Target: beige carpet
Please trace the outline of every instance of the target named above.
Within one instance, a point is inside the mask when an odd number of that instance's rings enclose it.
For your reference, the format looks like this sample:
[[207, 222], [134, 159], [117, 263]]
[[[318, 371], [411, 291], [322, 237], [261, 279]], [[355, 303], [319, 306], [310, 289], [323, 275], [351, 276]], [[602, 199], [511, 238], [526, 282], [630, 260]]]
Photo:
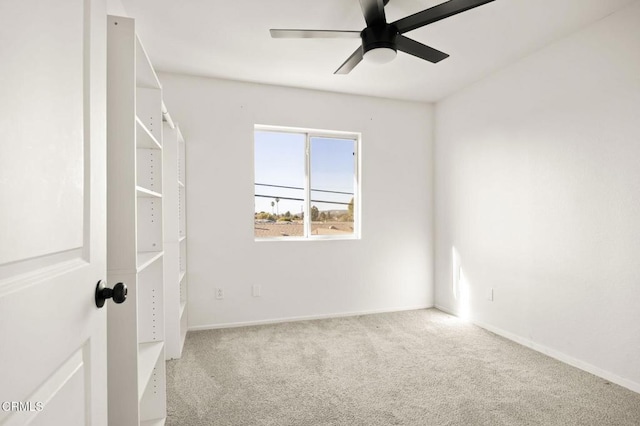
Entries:
[[185, 426], [198, 425], [572, 425], [640, 425], [640, 395], [526, 348], [436, 310], [425, 310], [218, 330], [191, 332], [187, 338], [182, 359], [168, 362], [167, 373], [168, 413], [167, 425]]

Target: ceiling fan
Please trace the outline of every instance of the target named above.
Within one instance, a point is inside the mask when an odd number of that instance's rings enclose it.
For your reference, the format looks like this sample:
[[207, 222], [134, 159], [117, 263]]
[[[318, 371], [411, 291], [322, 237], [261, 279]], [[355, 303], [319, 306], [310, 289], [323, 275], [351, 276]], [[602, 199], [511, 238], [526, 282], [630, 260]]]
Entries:
[[390, 0], [359, 0], [367, 26], [361, 31], [321, 30], [283, 29], [270, 29], [272, 38], [361, 38], [362, 44], [333, 74], [348, 74], [364, 58], [374, 63], [386, 63], [394, 59], [398, 50], [436, 64], [450, 55], [406, 37], [402, 34], [490, 2], [495, 0], [450, 0], [430, 8], [390, 23], [386, 21], [384, 7]]

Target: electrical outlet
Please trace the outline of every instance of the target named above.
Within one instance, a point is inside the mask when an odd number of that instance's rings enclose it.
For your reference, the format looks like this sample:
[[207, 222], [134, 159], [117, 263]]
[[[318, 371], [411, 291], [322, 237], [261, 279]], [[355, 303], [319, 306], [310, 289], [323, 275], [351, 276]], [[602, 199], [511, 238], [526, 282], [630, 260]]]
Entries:
[[216, 288], [215, 291], [215, 298], [220, 300], [223, 299], [224, 299], [224, 290], [221, 288]]
[[490, 288], [487, 293], [487, 300], [489, 301], [493, 301], [494, 299], [494, 289], [492, 288]]
[[256, 284], [252, 286], [252, 293], [253, 297], [260, 297], [261, 295], [261, 286], [260, 284]]

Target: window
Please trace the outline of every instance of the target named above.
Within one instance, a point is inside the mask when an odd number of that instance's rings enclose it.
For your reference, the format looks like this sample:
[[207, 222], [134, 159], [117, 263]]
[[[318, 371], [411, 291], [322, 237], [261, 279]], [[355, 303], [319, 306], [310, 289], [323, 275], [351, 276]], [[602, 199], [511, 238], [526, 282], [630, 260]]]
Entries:
[[359, 135], [354, 133], [292, 129], [278, 127], [256, 126], [254, 133], [254, 198], [255, 202], [254, 221], [254, 235], [256, 239], [329, 239], [358, 237], [358, 155]]

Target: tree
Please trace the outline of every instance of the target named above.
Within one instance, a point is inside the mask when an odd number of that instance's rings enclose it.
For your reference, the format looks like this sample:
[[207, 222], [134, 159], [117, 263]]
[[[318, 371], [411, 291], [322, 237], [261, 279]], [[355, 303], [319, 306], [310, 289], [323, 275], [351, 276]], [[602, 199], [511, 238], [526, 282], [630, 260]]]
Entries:
[[311, 211], [311, 220], [314, 221], [318, 220], [319, 216], [319, 211], [317, 207], [316, 206], [312, 206]]
[[284, 217], [289, 218], [291, 217], [291, 215], [290, 211], [287, 211], [284, 215]]
[[272, 211], [272, 213], [275, 213], [274, 209], [275, 203], [273, 200], [271, 203]]
[[278, 207], [280, 199], [276, 197], [275, 199], [276, 205], [276, 214], [279, 215], [279, 211]]

